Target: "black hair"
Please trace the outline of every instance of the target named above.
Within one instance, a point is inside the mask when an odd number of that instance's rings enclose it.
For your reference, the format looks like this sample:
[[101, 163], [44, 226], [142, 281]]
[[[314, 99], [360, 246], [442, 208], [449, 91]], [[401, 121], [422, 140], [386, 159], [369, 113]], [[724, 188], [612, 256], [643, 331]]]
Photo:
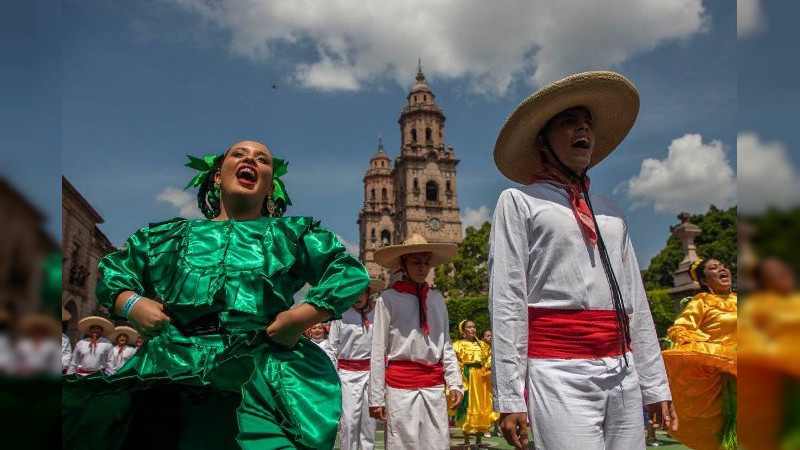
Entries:
[[701, 282], [707, 280], [704, 272], [708, 263], [712, 259], [704, 259], [695, 267], [694, 271], [697, 281], [700, 285], [702, 292], [710, 292], [710, 289], [707, 284], [703, 284], [705, 283]]

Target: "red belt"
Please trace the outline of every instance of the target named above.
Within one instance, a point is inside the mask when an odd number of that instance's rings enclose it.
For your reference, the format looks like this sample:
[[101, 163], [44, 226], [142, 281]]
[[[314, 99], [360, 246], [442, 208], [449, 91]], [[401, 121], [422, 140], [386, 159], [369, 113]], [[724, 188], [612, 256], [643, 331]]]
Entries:
[[390, 387], [400, 389], [415, 389], [432, 387], [444, 384], [444, 371], [442, 363], [432, 364], [408, 360], [390, 360], [385, 375], [386, 384]]
[[[573, 310], [542, 308], [532, 308], [528, 309], [529, 326], [528, 341], [528, 358], [587, 359], [618, 356], [622, 354], [620, 346], [620, 336], [614, 310]], [[626, 351], [630, 351], [630, 347], [626, 345]]]
[[76, 369], [75, 373], [79, 375], [89, 375], [97, 372], [100, 370], [92, 371], [88, 371], [81, 368], [76, 368]]
[[337, 361], [339, 369], [351, 371], [370, 371], [370, 359], [340, 359]]

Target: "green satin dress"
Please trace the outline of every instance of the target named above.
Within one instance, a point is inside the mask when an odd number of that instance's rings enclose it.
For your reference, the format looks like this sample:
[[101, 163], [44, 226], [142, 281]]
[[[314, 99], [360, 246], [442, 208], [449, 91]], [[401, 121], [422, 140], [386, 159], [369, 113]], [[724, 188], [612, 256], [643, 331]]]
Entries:
[[[339, 379], [327, 355], [305, 336], [290, 350], [268, 341], [264, 328], [275, 316], [293, 306], [293, 295], [307, 283], [311, 286], [304, 301], [333, 312], [334, 319], [353, 304], [370, 280], [361, 262], [349, 255], [334, 234], [306, 216], [245, 221], [173, 220], [144, 227], [129, 239], [125, 249], [106, 256], [100, 263], [102, 279], [96, 291], [99, 302], [108, 309], [121, 292], [129, 290], [163, 301], [173, 320], [161, 335], [147, 342], [114, 376], [95, 374], [82, 378], [65, 376], [62, 386], [62, 448], [276, 449], [280, 448], [331, 449], [334, 444], [341, 407]], [[184, 330], [211, 316], [217, 323], [210, 334]]]

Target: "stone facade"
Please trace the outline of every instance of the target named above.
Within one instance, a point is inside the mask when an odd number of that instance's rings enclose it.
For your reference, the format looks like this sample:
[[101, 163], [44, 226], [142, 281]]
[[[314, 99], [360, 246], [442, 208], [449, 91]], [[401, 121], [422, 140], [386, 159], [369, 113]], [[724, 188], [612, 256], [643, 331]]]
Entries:
[[43, 229], [46, 217], [10, 184], [0, 177], [0, 227], [2, 234], [0, 241], [0, 307], [7, 311], [13, 319], [31, 313], [38, 312], [42, 306], [41, 291], [45, 258], [51, 253], [58, 250], [57, 244]]
[[95, 289], [99, 282], [98, 262], [103, 256], [116, 250], [106, 236], [96, 226], [104, 222], [101, 216], [75, 188], [62, 176], [62, 239], [63, 245], [62, 268], [62, 306], [73, 315], [67, 326], [67, 333], [72, 339], [81, 338], [75, 335], [77, 323], [81, 318], [92, 315], [106, 315], [107, 311], [100, 306], [95, 296]]
[[374, 262], [374, 252], [384, 246], [402, 243], [413, 232], [423, 236], [430, 242], [444, 242], [461, 243], [462, 234], [456, 182], [456, 167], [458, 163], [452, 146], [445, 146], [445, 116], [435, 101], [435, 97], [420, 67], [399, 119], [401, 138], [400, 152], [393, 163], [380, 142], [363, 179], [364, 187], [364, 203], [358, 217], [360, 257], [371, 275], [389, 279], [389, 273]]

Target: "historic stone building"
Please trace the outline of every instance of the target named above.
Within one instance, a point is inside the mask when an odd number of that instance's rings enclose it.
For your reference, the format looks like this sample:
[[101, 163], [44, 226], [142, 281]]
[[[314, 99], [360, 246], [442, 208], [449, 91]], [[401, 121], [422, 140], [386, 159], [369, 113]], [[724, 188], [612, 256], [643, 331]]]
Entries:
[[44, 231], [45, 216], [6, 180], [0, 177], [0, 228], [3, 234], [0, 240], [0, 307], [14, 319], [32, 313], [39, 312], [42, 305], [41, 293], [45, 258], [51, 253], [58, 250], [58, 244]]
[[370, 160], [369, 168], [364, 177], [364, 203], [358, 218], [360, 237], [360, 257], [371, 275], [384, 277], [388, 280], [388, 273], [374, 262], [374, 252], [381, 247], [401, 243], [412, 233], [422, 234], [429, 242], [446, 242], [461, 243], [462, 235], [456, 181], [456, 167], [459, 161], [455, 157], [453, 147], [445, 145], [445, 116], [435, 101], [435, 97], [420, 67], [399, 119], [401, 137], [400, 152], [393, 163], [380, 142], [377, 151]]
[[95, 289], [99, 281], [98, 263], [103, 256], [116, 250], [107, 237], [98, 229], [97, 225], [104, 222], [103, 218], [75, 188], [62, 176], [62, 241], [63, 245], [62, 264], [62, 306], [73, 315], [67, 325], [67, 334], [72, 338], [79, 338], [75, 333], [78, 320], [89, 315], [104, 315], [108, 312], [98, 304], [95, 294]]

